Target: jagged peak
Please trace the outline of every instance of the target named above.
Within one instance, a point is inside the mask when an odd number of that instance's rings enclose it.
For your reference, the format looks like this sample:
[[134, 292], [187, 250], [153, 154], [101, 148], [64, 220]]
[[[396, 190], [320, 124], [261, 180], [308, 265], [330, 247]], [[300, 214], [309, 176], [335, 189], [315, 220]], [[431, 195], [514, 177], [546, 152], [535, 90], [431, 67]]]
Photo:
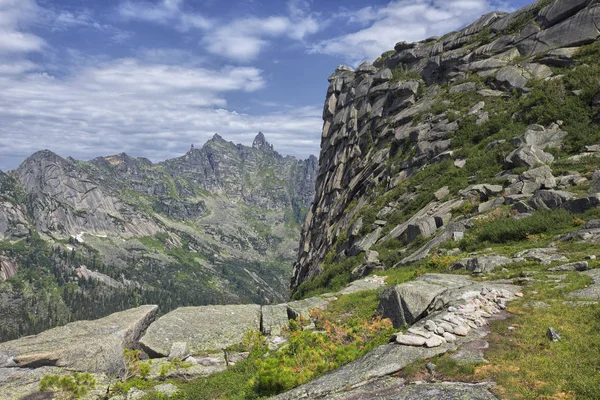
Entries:
[[254, 139], [252, 146], [252, 147], [256, 149], [260, 149], [273, 150], [273, 146], [267, 142], [265, 137], [263, 133], [259, 132]]
[[211, 139], [208, 141], [220, 141], [225, 142], [225, 139], [217, 133], [215, 133]]

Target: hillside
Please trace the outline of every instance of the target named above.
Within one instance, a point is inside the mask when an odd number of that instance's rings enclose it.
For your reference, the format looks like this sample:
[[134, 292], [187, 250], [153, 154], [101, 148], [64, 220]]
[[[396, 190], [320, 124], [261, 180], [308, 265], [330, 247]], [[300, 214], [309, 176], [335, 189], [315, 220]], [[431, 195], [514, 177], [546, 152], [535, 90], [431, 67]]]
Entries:
[[[323, 112], [324, 123], [318, 168], [314, 170], [315, 198], [308, 208], [291, 277], [292, 298], [285, 302], [176, 308], [161, 315], [162, 305], [133, 308], [95, 321], [69, 324], [31, 337], [0, 343], [0, 386], [10, 397], [71, 395], [82, 398], [206, 399], [351, 400], [368, 398], [389, 399], [600, 399], [600, 392], [600, 154], [600, 4], [595, 0], [540, 0], [517, 11], [489, 13], [460, 31], [414, 43], [401, 42], [377, 59], [354, 68], [340, 65], [330, 77]], [[213, 162], [192, 150], [186, 157], [159, 164], [171, 172], [155, 183], [194, 179], [187, 166], [191, 161], [206, 171]], [[21, 189], [13, 173], [2, 180], [15, 188], [10, 198], [21, 199], [27, 185]], [[18, 207], [5, 213], [15, 220], [26, 211]], [[254, 147], [271, 154], [259, 136]], [[299, 185], [302, 179], [281, 178], [282, 183]], [[202, 182], [214, 193], [213, 175]], [[4, 264], [5, 275], [16, 269], [10, 261]], [[238, 188], [223, 190], [230, 197]], [[220, 179], [238, 179], [235, 173]]]
[[155, 164], [146, 159], [121, 154], [97, 158], [87, 162], [62, 158], [49, 151], [41, 151], [26, 159], [16, 170], [0, 174], [1, 195], [0, 220], [0, 257], [2, 264], [0, 279], [0, 311], [3, 321], [0, 331], [0, 339], [7, 340], [79, 319], [96, 318], [145, 303], [160, 304], [162, 312], [184, 305], [222, 304], [246, 302], [266, 303], [284, 301], [288, 296], [287, 280], [299, 236], [299, 226], [313, 197], [316, 159], [300, 160], [279, 155], [260, 132], [251, 147], [233, 144], [216, 135], [200, 148], [192, 148], [184, 156]]

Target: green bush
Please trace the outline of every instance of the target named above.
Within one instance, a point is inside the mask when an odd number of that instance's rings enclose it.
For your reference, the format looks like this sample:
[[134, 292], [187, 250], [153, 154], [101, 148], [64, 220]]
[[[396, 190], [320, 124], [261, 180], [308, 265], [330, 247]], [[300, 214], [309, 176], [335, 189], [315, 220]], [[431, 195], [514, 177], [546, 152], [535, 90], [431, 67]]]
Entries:
[[77, 399], [86, 395], [90, 390], [95, 388], [96, 382], [95, 378], [90, 373], [79, 373], [75, 372], [70, 376], [47, 375], [42, 378], [39, 389], [41, 393], [49, 391], [56, 392], [64, 399]]
[[510, 213], [492, 221], [484, 221], [472, 232], [466, 235], [468, 236], [460, 242], [461, 249], [468, 251], [472, 251], [478, 248], [483, 247], [485, 242], [497, 244], [503, 244], [527, 240], [530, 235], [558, 233], [567, 231], [577, 226], [572, 214], [564, 210], [558, 210], [554, 211], [537, 211], [531, 217], [522, 219], [514, 219]]

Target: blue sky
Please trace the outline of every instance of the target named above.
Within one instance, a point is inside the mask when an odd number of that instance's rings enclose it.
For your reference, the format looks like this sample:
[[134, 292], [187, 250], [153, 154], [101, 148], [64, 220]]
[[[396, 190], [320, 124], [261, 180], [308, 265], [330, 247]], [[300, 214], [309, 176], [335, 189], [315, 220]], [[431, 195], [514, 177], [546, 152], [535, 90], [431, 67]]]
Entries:
[[258, 131], [262, 131], [280, 153], [304, 157], [319, 152], [322, 106], [330, 75], [338, 64], [356, 65], [364, 60], [372, 60], [399, 41], [413, 41], [459, 29], [492, 9], [512, 10], [529, 3], [522, 0], [376, 0], [370, 1], [286, 0], [0, 0], [0, 170], [13, 169], [32, 152], [47, 148], [61, 155], [84, 159], [124, 152], [158, 161], [184, 154], [192, 143], [201, 145], [216, 133], [236, 143], [250, 144]]

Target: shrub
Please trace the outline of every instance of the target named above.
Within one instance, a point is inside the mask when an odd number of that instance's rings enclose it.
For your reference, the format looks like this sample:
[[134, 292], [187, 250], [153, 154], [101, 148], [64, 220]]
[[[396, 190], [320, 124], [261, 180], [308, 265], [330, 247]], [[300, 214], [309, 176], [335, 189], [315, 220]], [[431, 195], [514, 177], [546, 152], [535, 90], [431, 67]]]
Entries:
[[269, 357], [258, 359], [257, 364], [259, 372], [255, 382], [257, 391], [263, 395], [269, 395], [276, 394], [300, 385], [361, 356], [377, 345], [384, 343], [392, 332], [392, 326], [391, 321], [377, 317], [371, 320], [355, 319], [340, 323], [335, 323], [323, 317], [323, 312], [318, 312], [313, 315], [316, 326], [322, 332], [304, 331], [296, 331], [291, 333], [289, 341], [285, 347]]
[[71, 376], [45, 375], [41, 381], [39, 388], [40, 392], [52, 391], [57, 393], [59, 399], [76, 399], [85, 396], [91, 389], [95, 388], [96, 382], [94, 377], [88, 373], [80, 373], [74, 372]]
[[482, 246], [482, 243], [486, 242], [498, 244], [502, 244], [527, 240], [532, 235], [536, 235], [563, 232], [573, 228], [576, 226], [573, 216], [568, 212], [564, 210], [559, 210], [555, 211], [539, 211], [534, 213], [531, 217], [517, 220], [513, 218], [510, 214], [505, 215], [496, 220], [483, 222], [472, 232], [467, 235], [468, 236], [459, 243], [462, 250], [471, 251]]

